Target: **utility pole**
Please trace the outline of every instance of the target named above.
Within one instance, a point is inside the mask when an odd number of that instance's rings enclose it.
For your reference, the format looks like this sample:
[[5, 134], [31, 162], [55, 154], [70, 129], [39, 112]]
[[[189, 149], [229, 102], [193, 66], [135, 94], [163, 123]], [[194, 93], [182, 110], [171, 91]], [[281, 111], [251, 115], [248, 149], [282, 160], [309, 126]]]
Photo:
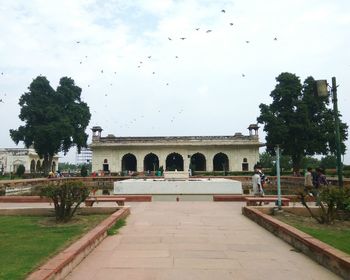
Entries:
[[341, 145], [340, 136], [339, 119], [338, 102], [337, 95], [337, 91], [336, 78], [332, 76], [332, 88], [331, 86], [332, 93], [333, 109], [334, 113], [335, 133], [336, 147], [337, 165], [338, 181], [338, 185], [343, 188], [343, 168], [341, 160]]

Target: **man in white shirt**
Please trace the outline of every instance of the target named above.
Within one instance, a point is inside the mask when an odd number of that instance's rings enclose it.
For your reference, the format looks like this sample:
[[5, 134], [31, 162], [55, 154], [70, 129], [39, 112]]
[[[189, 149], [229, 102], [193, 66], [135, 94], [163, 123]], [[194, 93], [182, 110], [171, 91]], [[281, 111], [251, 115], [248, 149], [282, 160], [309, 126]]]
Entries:
[[261, 178], [258, 170], [256, 168], [252, 177], [253, 190], [253, 194], [256, 196], [262, 196], [263, 194], [261, 183]]

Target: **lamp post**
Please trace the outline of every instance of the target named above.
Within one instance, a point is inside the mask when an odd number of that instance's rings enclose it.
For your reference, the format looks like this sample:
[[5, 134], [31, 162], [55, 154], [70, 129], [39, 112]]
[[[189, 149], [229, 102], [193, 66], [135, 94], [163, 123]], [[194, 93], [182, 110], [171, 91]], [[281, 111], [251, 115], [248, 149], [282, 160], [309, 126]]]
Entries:
[[341, 187], [343, 187], [343, 168], [341, 160], [341, 142], [340, 138], [339, 115], [338, 106], [337, 91], [336, 78], [332, 76], [332, 86], [328, 85], [327, 80], [320, 80], [316, 81], [316, 85], [317, 95], [320, 97], [328, 97], [328, 87], [330, 88], [331, 95], [332, 97], [334, 117], [335, 132], [336, 152], [337, 162], [338, 184]]
[[278, 209], [281, 210], [281, 192], [280, 175], [280, 150], [279, 145], [277, 145], [275, 150], [276, 152], [276, 166], [277, 184], [277, 190], [278, 200], [277, 198], [278, 205]]

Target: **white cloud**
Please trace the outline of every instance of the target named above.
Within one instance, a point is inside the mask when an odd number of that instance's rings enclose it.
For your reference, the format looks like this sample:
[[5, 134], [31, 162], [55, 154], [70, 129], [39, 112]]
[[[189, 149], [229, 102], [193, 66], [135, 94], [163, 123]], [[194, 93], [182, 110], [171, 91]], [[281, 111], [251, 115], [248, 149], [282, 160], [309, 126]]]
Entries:
[[[0, 96], [6, 103], [0, 103], [0, 119], [7, 120], [3, 125], [3, 132], [18, 126], [18, 100], [33, 78], [40, 74], [46, 75], [55, 87], [61, 76], [71, 76], [83, 90], [83, 99], [88, 102], [92, 112], [91, 125], [101, 125], [106, 133], [121, 135], [180, 135], [231, 134], [237, 131], [246, 132], [246, 127], [255, 120], [259, 112], [258, 104], [270, 102], [269, 94], [275, 85], [275, 76], [285, 71], [296, 73], [302, 80], [311, 74], [316, 78], [330, 78], [336, 74], [339, 84], [339, 106], [345, 122], [350, 123], [350, 113], [345, 109], [348, 102], [347, 93], [350, 89], [350, 83], [347, 77], [350, 67], [348, 47], [350, 38], [349, 3], [345, 1], [242, 1], [170, 1], [124, 1], [120, 0], [100, 1], [3, 1], [0, 10], [0, 33], [2, 37], [0, 44], [0, 72], [5, 72], [0, 78]], [[1, 146], [14, 146], [6, 132], [0, 143]], [[345, 162], [350, 163], [349, 154]]]

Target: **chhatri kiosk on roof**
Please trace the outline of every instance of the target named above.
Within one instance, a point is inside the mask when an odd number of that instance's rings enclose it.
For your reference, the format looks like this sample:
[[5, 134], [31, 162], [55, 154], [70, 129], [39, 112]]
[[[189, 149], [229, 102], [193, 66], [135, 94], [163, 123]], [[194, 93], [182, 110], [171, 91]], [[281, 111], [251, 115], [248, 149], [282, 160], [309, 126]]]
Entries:
[[197, 171], [252, 171], [254, 166], [259, 161], [259, 150], [264, 144], [259, 142], [258, 131], [259, 128], [255, 123], [248, 126], [249, 135], [244, 135], [241, 133], [236, 133], [231, 136], [177, 136], [155, 137], [119, 137], [109, 134], [105, 137], [101, 135], [103, 129], [99, 126], [92, 127], [92, 142], [89, 147], [92, 151], [92, 170], [116, 173], [124, 171], [134, 171], [138, 172], [157, 171], [161, 165], [166, 170], [170, 170], [185, 171], [191, 169]]

